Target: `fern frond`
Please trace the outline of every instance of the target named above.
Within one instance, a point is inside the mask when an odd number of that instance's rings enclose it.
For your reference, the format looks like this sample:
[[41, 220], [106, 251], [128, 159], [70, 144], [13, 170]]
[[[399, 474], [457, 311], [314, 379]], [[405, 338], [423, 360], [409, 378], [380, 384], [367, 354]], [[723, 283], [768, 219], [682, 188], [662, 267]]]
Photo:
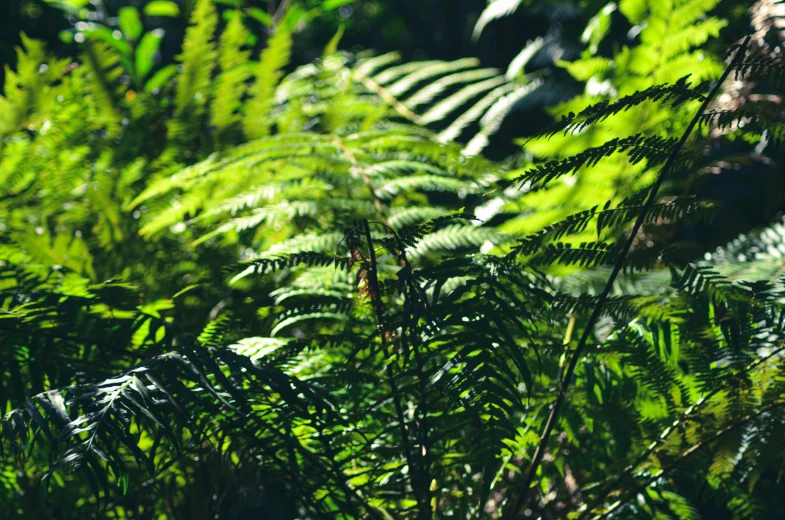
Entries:
[[[386, 88], [394, 96], [399, 97], [408, 92], [417, 84], [439, 75], [456, 72], [463, 69], [475, 67], [480, 64], [478, 60], [471, 58], [467, 58], [449, 62], [436, 62], [419, 68], [399, 79]], [[381, 85], [384, 81], [377, 79]]]
[[756, 76], [768, 79], [777, 88], [785, 79], [785, 65], [783, 65], [782, 60], [777, 57], [762, 57], [760, 58], [753, 58], [740, 63], [736, 70], [736, 77], [737, 79], [749, 76]]
[[503, 78], [491, 78], [468, 86], [463, 88], [439, 102], [417, 119], [419, 123], [425, 125], [441, 120], [456, 110], [462, 105], [479, 95], [503, 84], [506, 80]]
[[690, 88], [687, 77], [683, 77], [674, 84], [666, 85], [656, 85], [642, 91], [636, 92], [612, 102], [608, 101], [598, 103], [576, 114], [571, 113], [563, 117], [561, 121], [545, 135], [554, 135], [562, 131], [566, 133], [578, 132], [593, 124], [604, 121], [611, 116], [628, 110], [646, 101], [657, 101], [666, 102], [673, 106], [677, 106], [688, 101], [703, 100], [703, 95]]
[[406, 177], [400, 177], [381, 183], [376, 190], [377, 195], [383, 200], [395, 197], [399, 192], [416, 189], [425, 192], [446, 192], [460, 193], [464, 196], [469, 194], [481, 192], [481, 187], [469, 181], [434, 175], [414, 175]]
[[504, 240], [503, 236], [489, 229], [473, 226], [452, 225], [440, 229], [423, 237], [416, 246], [409, 254], [414, 258], [420, 257], [432, 251], [444, 250], [446, 251], [455, 250], [472, 246], [479, 247], [488, 244], [494, 245]]
[[114, 125], [120, 123], [119, 102], [120, 94], [116, 85], [117, 81], [122, 74], [120, 66], [121, 60], [101, 43], [85, 42], [84, 62], [90, 69], [90, 76], [95, 86], [93, 93], [96, 105], [109, 124]]
[[484, 69], [476, 69], [450, 74], [441, 78], [437, 81], [431, 82], [409, 97], [404, 100], [405, 104], [413, 109], [431, 102], [441, 94], [445, 92], [455, 85], [479, 82], [498, 75], [498, 70], [486, 68]]
[[500, 99], [507, 95], [514, 90], [514, 86], [510, 84], [504, 84], [492, 90], [484, 96], [467, 110], [461, 114], [444, 130], [439, 134], [438, 138], [440, 142], [448, 142], [456, 140], [467, 126], [480, 119], [486, 112], [490, 108]]
[[616, 153], [627, 152], [627, 157], [632, 165], [645, 160], [648, 166], [655, 166], [662, 163], [667, 159], [676, 143], [676, 139], [663, 138], [656, 136], [650, 137], [638, 135], [620, 139], [614, 138], [598, 147], [590, 148], [563, 160], [557, 161], [551, 161], [528, 171], [514, 180], [533, 189], [540, 189], [556, 178], [575, 173], [585, 167], [596, 165], [604, 158]]
[[216, 52], [213, 40], [217, 24], [217, 14], [215, 8], [210, 0], [198, 0], [194, 7], [191, 19], [191, 24], [187, 29], [182, 52], [179, 59], [184, 71], [179, 76], [175, 97], [175, 105], [177, 112], [181, 118], [192, 118], [199, 115], [207, 102], [209, 95], [212, 71], [216, 60]]
[[507, 115], [527, 96], [534, 91], [543, 86], [544, 80], [537, 79], [517, 88], [494, 102], [480, 121], [481, 128], [479, 133], [472, 137], [465, 147], [464, 154], [469, 156], [478, 155], [489, 143], [489, 138], [498, 131]]
[[[172, 443], [173, 456], [190, 446], [181, 446], [179, 439], [187, 428], [193, 439], [208, 440], [214, 427], [228, 427], [235, 420], [250, 421], [263, 428], [271, 414], [277, 415], [282, 412], [281, 403], [288, 402], [294, 408], [279, 416], [279, 420], [290, 413], [308, 415], [306, 401], [296, 395], [316, 397], [309, 385], [297, 381], [270, 366], [252, 363], [248, 358], [225, 350], [191, 349], [159, 356], [118, 376], [97, 384], [52, 391], [33, 397], [25, 407], [8, 413], [1, 422], [5, 441], [15, 450], [23, 449], [30, 442], [34, 442], [34, 429], [40, 428], [48, 437], [54, 459], [46, 478], [65, 467], [72, 467], [81, 471], [94, 486], [94, 493], [108, 494], [110, 481], [128, 479], [128, 458], [151, 471], [155, 471], [159, 454], [168, 451], [162, 443], [143, 443], [142, 438], [162, 436]], [[269, 442], [276, 437], [285, 445], [287, 436], [273, 428], [253, 432], [247, 442], [254, 447], [254, 435], [261, 435]], [[265, 411], [256, 416], [246, 405], [249, 398], [256, 399], [257, 410]], [[319, 398], [327, 411], [332, 407], [328, 402]], [[128, 432], [131, 425], [142, 437]]]
[[240, 122], [241, 117], [240, 110], [245, 92], [245, 84], [250, 75], [247, 63], [250, 55], [249, 51], [244, 48], [249, 36], [239, 13], [235, 13], [220, 36], [217, 53], [219, 73], [215, 80], [215, 87], [212, 94], [212, 102], [210, 106], [210, 121], [220, 135]]
[[28, 120], [37, 113], [41, 113], [56, 97], [51, 90], [54, 84], [66, 71], [66, 64], [64, 60], [52, 60], [48, 57], [43, 43], [22, 35], [22, 47], [16, 49], [17, 63], [16, 71], [6, 67], [5, 72], [6, 79], [3, 95], [0, 99], [0, 114], [3, 122], [0, 131], [4, 136], [32, 123]]
[[[606, 229], [615, 228], [630, 222], [642, 211], [643, 205], [638, 201], [633, 200], [628, 203], [623, 203], [615, 208], [610, 208], [608, 203], [602, 210], [596, 206], [588, 210], [571, 215], [559, 222], [551, 225], [534, 234], [519, 240], [517, 245], [512, 249], [515, 253], [525, 255], [533, 254], [550, 241], [559, 240], [568, 235], [582, 234], [596, 218], [596, 233], [599, 238]], [[689, 198], [679, 198], [674, 201], [657, 204], [651, 207], [647, 213], [644, 222], [649, 223], [664, 221], [672, 222], [686, 220], [697, 222], [708, 220], [713, 213], [713, 209], [705, 203]]]
[[251, 97], [246, 104], [243, 125], [245, 135], [252, 140], [269, 135], [272, 123], [269, 119], [275, 100], [275, 89], [283, 75], [283, 70], [289, 62], [291, 53], [292, 41], [291, 33], [285, 24], [280, 24], [267, 42], [267, 46], [260, 56], [259, 63], [254, 73], [254, 83], [250, 90]]
[[522, 3], [522, 0], [489, 0], [488, 5], [481, 14], [475, 25], [473, 32], [473, 39], [477, 40], [488, 23], [500, 18], [507, 16], [515, 12]]

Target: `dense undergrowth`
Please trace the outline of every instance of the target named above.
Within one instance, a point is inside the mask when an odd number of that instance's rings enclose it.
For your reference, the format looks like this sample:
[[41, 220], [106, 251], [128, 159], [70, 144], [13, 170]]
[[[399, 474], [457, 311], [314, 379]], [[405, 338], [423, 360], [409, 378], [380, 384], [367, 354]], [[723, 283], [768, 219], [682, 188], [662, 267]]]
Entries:
[[[785, 507], [776, 491], [782, 469], [785, 381], [782, 376], [785, 224], [776, 220], [714, 250], [703, 250], [686, 237], [733, 213], [706, 195], [707, 176], [782, 165], [783, 4], [761, 0], [752, 12], [751, 35], [718, 57], [706, 49], [726, 24], [712, 13], [717, 0], [631, 0], [605, 6], [589, 21], [580, 58], [560, 62], [560, 35], [532, 41], [503, 73], [472, 60], [404, 62], [396, 55], [342, 52], [339, 32], [312, 64], [289, 63], [303, 10], [293, 9], [266, 20], [269, 38], [254, 33], [250, 10], [196, 0], [176, 64], [155, 62], [163, 35], [147, 12], [130, 6], [99, 24], [88, 8], [71, 8], [75, 57], [56, 59], [37, 41], [26, 39], [0, 99], [0, 294], [2, 438], [2, 516], [37, 518], [527, 518], [778, 518]], [[481, 155], [507, 119], [529, 106], [547, 107], [554, 123], [504, 161]], [[476, 31], [523, 3], [495, 0]], [[621, 45], [605, 46], [611, 23], [626, 23], [632, 35]], [[584, 93], [561, 101], [577, 81]]]

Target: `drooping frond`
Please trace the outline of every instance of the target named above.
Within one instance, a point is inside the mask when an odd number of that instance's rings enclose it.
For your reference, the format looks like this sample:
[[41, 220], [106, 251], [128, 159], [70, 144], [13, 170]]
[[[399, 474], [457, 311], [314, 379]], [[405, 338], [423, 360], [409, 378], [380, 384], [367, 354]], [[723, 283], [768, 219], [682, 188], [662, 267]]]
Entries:
[[488, 5], [481, 14], [475, 25], [473, 33], [473, 39], [478, 39], [485, 27], [491, 22], [495, 20], [509, 15], [516, 11], [522, 3], [522, 0], [489, 0]]
[[[245, 439], [236, 438], [235, 442], [268, 459], [271, 467], [286, 460], [290, 449], [302, 453], [306, 448], [283, 425], [293, 425], [300, 421], [329, 421], [332, 405], [321, 397], [314, 386], [290, 377], [270, 366], [253, 362], [247, 357], [222, 349], [199, 348], [174, 352], [152, 359], [122, 374], [98, 383], [53, 390], [34, 396], [23, 407], [6, 414], [1, 422], [5, 446], [20, 452], [34, 445], [38, 449], [52, 449], [55, 459], [44, 479], [64, 467], [77, 468], [90, 484], [96, 494], [110, 495], [109, 480], [127, 481], [129, 477], [129, 458], [153, 474], [168, 459], [179, 457], [183, 450], [195, 449], [202, 442], [214, 442], [218, 432], [235, 428], [241, 422], [255, 425], [254, 434]], [[333, 464], [320, 456], [313, 456], [303, 463], [318, 472]], [[316, 482], [299, 485], [320, 486]]]
[[444, 128], [439, 135], [440, 142], [456, 141], [468, 126], [475, 123], [479, 124], [479, 131], [470, 140], [466, 150], [466, 155], [477, 155], [487, 146], [487, 139], [496, 132], [504, 119], [514, 107], [522, 103], [528, 95], [542, 87], [544, 80], [525, 76], [506, 77], [491, 69], [480, 69], [476, 60], [464, 59], [447, 62], [427, 62], [396, 65], [397, 57], [393, 55], [385, 55], [358, 62], [352, 73], [356, 80], [387, 103], [400, 115], [421, 125], [437, 125]]

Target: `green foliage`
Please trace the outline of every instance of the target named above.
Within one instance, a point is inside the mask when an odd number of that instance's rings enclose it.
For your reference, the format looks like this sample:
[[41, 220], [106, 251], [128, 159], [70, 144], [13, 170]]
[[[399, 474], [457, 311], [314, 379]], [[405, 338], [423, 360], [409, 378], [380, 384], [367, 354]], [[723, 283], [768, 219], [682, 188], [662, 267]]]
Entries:
[[274, 107], [275, 101], [275, 89], [282, 76], [282, 69], [289, 63], [291, 44], [291, 34], [285, 25], [278, 27], [274, 35], [270, 38], [269, 43], [260, 58], [256, 76], [257, 80], [256, 85], [247, 104], [244, 122], [245, 132], [249, 138], [257, 138], [269, 135], [270, 131], [269, 124], [266, 114], [270, 113]]
[[[85, 36], [77, 64], [51, 59], [41, 44], [28, 40], [0, 101], [2, 115], [0, 249], [2, 468], [3, 515], [154, 517], [516, 518], [527, 511], [548, 518], [691, 518], [709, 503], [736, 518], [779, 517], [784, 505], [770, 490], [782, 468], [783, 382], [782, 378], [785, 223], [747, 234], [702, 258], [682, 252], [671, 236], [676, 227], [710, 221], [714, 207], [699, 194], [677, 196], [680, 179], [708, 160], [704, 150], [745, 145], [771, 162], [778, 159], [782, 122], [757, 92], [782, 85], [782, 56], [767, 39], [735, 47], [725, 83], [721, 61], [699, 48], [724, 25], [706, 14], [716, 2], [623, 2], [618, 9], [640, 34], [640, 42], [600, 55], [612, 9], [605, 8], [590, 24], [583, 56], [560, 66], [585, 84], [585, 92], [552, 110], [560, 119], [542, 135], [522, 143], [524, 153], [501, 165], [479, 155], [511, 109], [546, 82], [521, 72], [527, 53], [503, 76], [471, 59], [401, 63], [396, 55], [355, 55], [339, 51], [340, 32], [315, 62], [296, 67], [289, 63], [298, 23], [281, 13], [258, 55], [245, 11], [198, 0], [176, 64], [155, 67], [156, 37], [133, 7], [119, 12], [120, 43]], [[479, 28], [522, 2], [492, 2]]]

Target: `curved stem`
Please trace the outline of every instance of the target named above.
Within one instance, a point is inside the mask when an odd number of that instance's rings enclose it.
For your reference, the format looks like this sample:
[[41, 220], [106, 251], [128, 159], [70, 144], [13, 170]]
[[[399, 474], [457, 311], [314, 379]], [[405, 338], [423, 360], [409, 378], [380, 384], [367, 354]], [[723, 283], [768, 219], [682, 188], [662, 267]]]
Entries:
[[635, 222], [625, 245], [622, 249], [602, 292], [586, 324], [577, 346], [570, 360], [559, 390], [544, 428], [530, 466], [519, 487], [518, 496], [512, 508], [503, 517], [508, 520], [516, 518], [527, 500], [529, 491], [544, 454], [563, 405], [579, 361], [615, 282], [623, 267], [627, 255], [631, 249], [634, 241], [642, 226], [649, 211], [656, 201], [658, 192], [664, 180], [668, 175], [678, 156], [702, 115], [717, 94], [721, 86], [745, 53], [749, 37], [748, 37], [710, 92], [682, 135], [660, 171], [657, 179], [650, 189], [645, 203]]

